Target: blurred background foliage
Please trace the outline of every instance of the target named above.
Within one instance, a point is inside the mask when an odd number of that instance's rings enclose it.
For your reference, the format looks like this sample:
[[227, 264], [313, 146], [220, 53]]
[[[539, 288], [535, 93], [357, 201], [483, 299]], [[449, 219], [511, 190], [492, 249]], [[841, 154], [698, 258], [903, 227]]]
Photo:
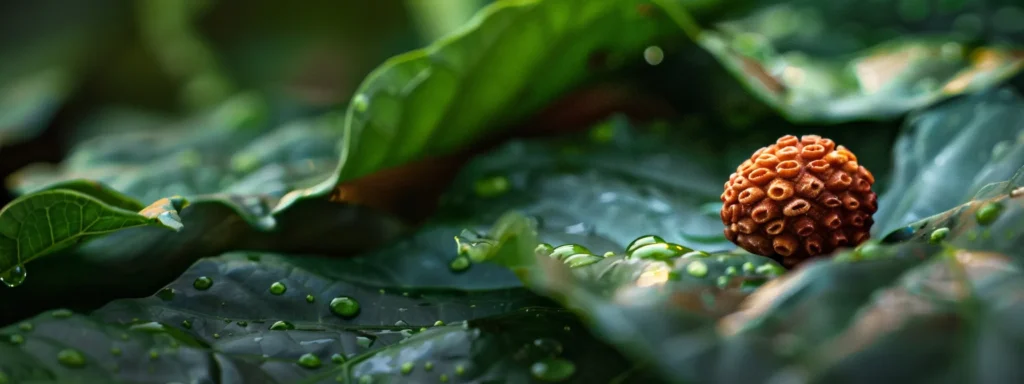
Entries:
[[[0, 146], [0, 175], [5, 176], [33, 162], [60, 162], [75, 143], [125, 124], [101, 124], [114, 119], [131, 122], [131, 130], [162, 127], [157, 123], [210, 110], [239, 91], [257, 91], [269, 100], [271, 125], [345, 106], [360, 81], [384, 59], [425, 45], [461, 26], [490, 0], [440, 1], [421, 0], [366, 2], [344, 2], [320, 0], [285, 5], [271, 1], [156, 0], [152, 1], [102, 0], [78, 3], [45, 0], [29, 2], [10, 2], [0, 5], [0, 14], [4, 15], [0, 44]], [[91, 129], [75, 129], [92, 120]]]

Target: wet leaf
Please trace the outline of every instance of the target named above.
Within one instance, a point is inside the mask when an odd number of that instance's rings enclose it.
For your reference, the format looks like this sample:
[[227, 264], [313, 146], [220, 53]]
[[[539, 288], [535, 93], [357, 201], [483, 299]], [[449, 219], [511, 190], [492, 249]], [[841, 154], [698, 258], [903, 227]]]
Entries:
[[[326, 278], [315, 271], [292, 267], [289, 257], [254, 253], [227, 255], [198, 262], [174, 282], [149, 298], [117, 300], [87, 316], [63, 310], [45, 312], [24, 322], [28, 327], [13, 325], [0, 331], [6, 340], [17, 339], [19, 343], [0, 342], [4, 358], [0, 363], [0, 371], [16, 382], [35, 378], [105, 381], [144, 377], [162, 382], [187, 381], [333, 382], [340, 374], [342, 382], [355, 382], [367, 374], [383, 381], [446, 376], [455, 381], [496, 377], [529, 377], [531, 364], [544, 358], [561, 357], [577, 365], [579, 373], [567, 382], [580, 382], [618, 375], [629, 378], [642, 376], [629, 373], [631, 365], [611, 349], [592, 339], [574, 316], [555, 308], [544, 308], [546, 301], [519, 287], [471, 293], [448, 290], [403, 291], [358, 285]], [[335, 303], [341, 297], [361, 304], [357, 312], [345, 313]], [[81, 364], [65, 364], [64, 350], [80, 356]], [[272, 284], [288, 287], [282, 294], [271, 294]]]
[[98, 198], [82, 192], [83, 188], [73, 189], [51, 189], [22, 196], [0, 210], [0, 276], [8, 286], [20, 285], [25, 278], [25, 264], [35, 259], [58, 251], [89, 239], [134, 227], [153, 226], [179, 231], [184, 227], [177, 213], [189, 203], [181, 197], [161, 199], [137, 212], [121, 207], [134, 208], [134, 204], [126, 197], [108, 189], [97, 190]]
[[[564, 92], [592, 76], [623, 65], [630, 56], [639, 59], [644, 48], [664, 36], [679, 35], [670, 21], [644, 1], [599, 2], [570, 0], [499, 2], [486, 7], [462, 29], [428, 47], [392, 58], [366, 77], [350, 103], [345, 123], [341, 162], [335, 175], [313, 188], [292, 192], [276, 210], [281, 210], [297, 198], [325, 196], [339, 183], [430, 156], [449, 154], [540, 108]], [[593, 68], [591, 63], [594, 56], [608, 57], [599, 68]]]
[[1000, 89], [955, 99], [911, 116], [893, 150], [895, 163], [889, 191], [881, 195], [873, 229], [874, 234], [884, 234], [908, 224], [945, 211], [966, 201], [988, 184], [1008, 180], [1024, 163], [1024, 101], [1011, 89]]
[[[948, 2], [938, 6], [931, 2], [903, 1], [868, 5], [875, 11], [865, 12], [861, 3], [843, 3], [794, 0], [759, 3], [751, 7], [734, 9], [723, 19], [696, 18], [705, 29], [698, 30], [686, 16], [686, 2], [676, 6], [677, 15], [698, 43], [718, 58], [750, 91], [793, 121], [842, 121], [866, 118], [890, 119], [954, 95], [982, 90], [1014, 75], [1024, 66], [1024, 52], [1019, 44], [1022, 31], [1002, 19], [1022, 10], [1011, 1], [979, 2]], [[899, 7], [896, 11], [884, 11], [890, 7]]]

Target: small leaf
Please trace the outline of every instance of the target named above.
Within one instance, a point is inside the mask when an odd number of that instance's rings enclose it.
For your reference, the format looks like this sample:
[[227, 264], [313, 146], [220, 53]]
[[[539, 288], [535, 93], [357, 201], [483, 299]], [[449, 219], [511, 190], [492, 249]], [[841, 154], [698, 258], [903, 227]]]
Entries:
[[139, 212], [134, 212], [107, 204], [102, 199], [113, 200], [121, 205], [132, 205], [126, 199], [109, 190], [102, 190], [101, 199], [70, 189], [57, 189], [33, 193], [14, 200], [0, 211], [0, 274], [7, 275], [14, 268], [24, 268], [25, 263], [98, 236], [129, 228], [143, 226], [161, 226], [178, 232], [182, 227], [177, 210], [185, 207], [186, 203], [182, 198], [163, 199]]

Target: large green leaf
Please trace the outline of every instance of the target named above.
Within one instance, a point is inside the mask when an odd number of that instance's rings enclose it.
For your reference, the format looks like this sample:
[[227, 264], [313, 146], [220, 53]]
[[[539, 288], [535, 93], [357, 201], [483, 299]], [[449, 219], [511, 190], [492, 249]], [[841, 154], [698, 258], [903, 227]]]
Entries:
[[860, 2], [827, 2], [803, 0], [784, 0], [765, 2], [721, 3], [724, 12], [698, 14], [696, 20], [704, 29], [697, 28], [686, 11], [693, 6], [686, 1], [664, 0], [659, 2], [673, 10], [673, 15], [688, 28], [693, 38], [721, 61], [750, 91], [791, 119], [802, 121], [841, 121], [865, 118], [891, 119], [955, 94], [980, 90], [1011, 76], [1024, 67], [1024, 58], [1020, 49], [1021, 33], [1011, 15], [1022, 10], [1012, 0], [943, 2], [907, 1], [881, 2], [866, 5]]
[[895, 163], [889, 192], [879, 196], [879, 211], [874, 216], [873, 234], [884, 234], [913, 222], [938, 213], [959, 204], [988, 184], [1009, 179], [1024, 163], [1024, 101], [1011, 89], [998, 89], [974, 95], [965, 96], [912, 115], [893, 149]]
[[[430, 156], [451, 153], [540, 108], [570, 88], [629, 62], [628, 57], [640, 59], [642, 50], [665, 36], [679, 36], [679, 32], [664, 15], [652, 10], [649, 3], [639, 0], [610, 1], [560, 0], [507, 0], [494, 3], [483, 9], [462, 29], [425, 48], [392, 58], [368, 76], [350, 103], [345, 123], [341, 162], [335, 175], [313, 188], [292, 192], [276, 210], [284, 209], [296, 199], [323, 196], [339, 183]], [[606, 57], [602, 64], [595, 67], [593, 57]]]
[[[547, 301], [518, 288], [467, 293], [453, 290], [396, 290], [332, 280], [316, 271], [293, 267], [290, 258], [266, 254], [236, 254], [200, 261], [170, 285], [149, 298], [117, 300], [85, 317], [65, 310], [51, 311], [1, 330], [7, 343], [0, 343], [0, 374], [11, 381], [68, 382], [120, 381], [143, 382], [211, 382], [255, 381], [272, 383], [317, 382], [400, 382], [404, 380], [483, 381], [509, 377], [525, 379], [535, 375], [550, 377], [571, 367], [569, 382], [589, 382], [615, 376], [627, 382], [645, 382], [640, 373], [630, 372], [632, 365], [611, 349], [593, 340], [573, 316], [548, 306]], [[563, 370], [540, 370], [536, 363]]]
[[32, 193], [14, 200], [0, 211], [0, 279], [9, 286], [21, 285], [26, 276], [25, 264], [35, 259], [93, 238], [134, 227], [155, 226], [178, 231], [183, 227], [178, 212], [189, 203], [180, 197], [164, 198], [144, 208], [138, 203], [125, 196], [89, 182], [71, 182], [62, 184], [56, 188]]

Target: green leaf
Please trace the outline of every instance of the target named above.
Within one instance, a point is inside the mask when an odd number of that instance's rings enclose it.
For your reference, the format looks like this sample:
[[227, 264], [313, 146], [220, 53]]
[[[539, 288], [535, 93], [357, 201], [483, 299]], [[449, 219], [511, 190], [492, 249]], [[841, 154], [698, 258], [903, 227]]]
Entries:
[[[735, 3], [721, 3], [733, 6], [720, 12], [704, 12], [695, 19], [706, 28], [696, 30], [683, 2], [666, 0], [674, 15], [698, 43], [719, 59], [751, 92], [791, 120], [836, 122], [866, 118], [895, 119], [908, 111], [923, 107], [954, 95], [982, 90], [1011, 77], [1024, 66], [1019, 44], [1003, 43], [1021, 41], [1021, 32], [1003, 21], [999, 12], [1019, 10], [1012, 1], [976, 2], [947, 2], [935, 9], [931, 2], [899, 1], [867, 5], [857, 2], [840, 3], [799, 0], [747, 3], [737, 8]], [[865, 5], [873, 10], [864, 12]]]
[[[91, 238], [134, 227], [147, 226], [159, 226], [179, 232], [183, 227], [177, 212], [187, 205], [187, 201], [179, 197], [161, 199], [138, 212], [127, 210], [121, 206], [133, 207], [129, 199], [107, 189], [98, 190], [99, 198], [83, 193], [81, 188], [47, 190], [26, 195], [14, 200], [0, 211], [0, 275], [8, 286], [20, 285], [25, 278], [25, 263]], [[117, 205], [107, 204], [111, 201]]]
[[[660, 37], [679, 33], [663, 15], [649, 10], [650, 4], [639, 0], [600, 2], [580, 0], [539, 1], [535, 0], [508, 0], [494, 3], [483, 9], [462, 29], [428, 47], [392, 58], [372, 72], [358, 89], [350, 104], [344, 127], [343, 149], [337, 174], [313, 188], [293, 192], [274, 210], [282, 210], [296, 199], [323, 196], [339, 183], [430, 156], [447, 154], [463, 148], [499, 128], [536, 111], [561, 94], [588, 79], [623, 65], [632, 56], [639, 60], [644, 47], [657, 43]], [[609, 55], [605, 67], [593, 69], [592, 57]]]
[[1024, 163], [1024, 100], [1010, 89], [1000, 89], [973, 95], [965, 96], [912, 115], [893, 149], [895, 163], [889, 192], [879, 196], [879, 210], [874, 216], [875, 223], [874, 234], [883, 234], [954, 207], [966, 201], [987, 185], [1009, 179]]
[[[556, 308], [543, 308], [547, 302], [521, 288], [469, 293], [450, 290], [394, 290], [348, 283], [321, 276], [318, 271], [293, 267], [290, 257], [254, 253], [228, 255], [199, 261], [167, 287], [149, 298], [117, 300], [85, 317], [68, 311], [51, 311], [0, 330], [5, 342], [0, 342], [0, 371], [15, 382], [44, 377], [62, 382], [87, 381], [119, 381], [142, 376], [162, 382], [186, 381], [294, 383], [330, 381], [341, 375], [341, 382], [355, 382], [367, 374], [383, 381], [448, 376], [452, 381], [510, 377], [529, 377], [532, 363], [549, 358], [560, 358], [576, 365], [572, 382], [586, 382], [609, 376], [640, 377], [629, 373], [631, 365], [613, 350], [593, 340], [575, 317]], [[342, 312], [334, 300], [345, 296], [360, 304], [358, 311]], [[60, 363], [65, 349], [81, 354], [82, 365]], [[276, 283], [284, 289], [270, 290]]]
[[46, 127], [53, 115], [72, 89], [72, 75], [64, 68], [49, 68], [21, 76], [14, 80], [5, 81], [0, 91], [0, 127], [0, 146], [7, 146], [25, 141], [34, 138]]

